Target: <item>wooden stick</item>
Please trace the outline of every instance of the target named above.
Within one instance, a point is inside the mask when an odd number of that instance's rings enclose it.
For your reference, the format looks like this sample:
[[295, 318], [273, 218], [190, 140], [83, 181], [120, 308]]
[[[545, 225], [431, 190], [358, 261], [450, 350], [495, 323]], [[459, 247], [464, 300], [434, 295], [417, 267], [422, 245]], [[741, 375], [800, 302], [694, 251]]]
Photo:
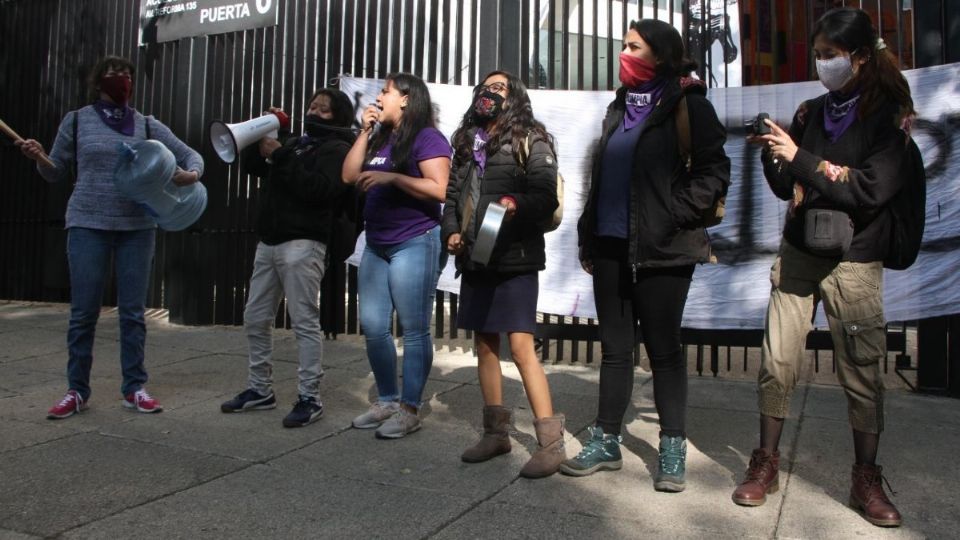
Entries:
[[[0, 131], [2, 131], [13, 140], [22, 142], [24, 139], [21, 137], [0, 118]], [[54, 163], [49, 158], [45, 153], [42, 152], [38, 159], [44, 166], [52, 168], [56, 167]]]

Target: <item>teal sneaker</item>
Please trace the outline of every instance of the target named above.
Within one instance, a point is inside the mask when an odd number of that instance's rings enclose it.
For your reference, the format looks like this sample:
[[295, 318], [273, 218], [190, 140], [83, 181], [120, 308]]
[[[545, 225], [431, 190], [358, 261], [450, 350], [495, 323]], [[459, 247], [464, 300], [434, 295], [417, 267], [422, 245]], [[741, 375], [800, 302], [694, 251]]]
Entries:
[[599, 470], [619, 470], [622, 466], [622, 458], [620, 450], [620, 444], [623, 438], [619, 435], [605, 434], [599, 426], [588, 427], [590, 437], [579, 454], [575, 457], [564, 461], [560, 466], [559, 470], [564, 474], [574, 476], [587, 476]]
[[687, 446], [685, 438], [679, 436], [673, 437], [662, 435], [660, 440], [659, 449], [658, 469], [654, 482], [654, 490], [666, 492], [682, 492], [685, 488], [685, 462]]

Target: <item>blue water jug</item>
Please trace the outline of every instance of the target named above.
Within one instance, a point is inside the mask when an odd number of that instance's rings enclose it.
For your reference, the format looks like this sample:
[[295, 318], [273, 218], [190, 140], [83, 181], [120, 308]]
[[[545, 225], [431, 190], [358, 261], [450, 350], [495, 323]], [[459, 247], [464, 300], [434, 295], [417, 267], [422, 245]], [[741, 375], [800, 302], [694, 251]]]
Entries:
[[181, 187], [172, 182], [177, 166], [175, 157], [163, 144], [155, 140], [144, 140], [133, 144], [118, 143], [119, 160], [113, 178], [116, 187], [123, 195], [140, 204], [154, 217], [161, 228], [168, 231], [180, 231], [195, 223], [205, 209], [207, 202], [207, 193], [203, 184], [199, 182]]

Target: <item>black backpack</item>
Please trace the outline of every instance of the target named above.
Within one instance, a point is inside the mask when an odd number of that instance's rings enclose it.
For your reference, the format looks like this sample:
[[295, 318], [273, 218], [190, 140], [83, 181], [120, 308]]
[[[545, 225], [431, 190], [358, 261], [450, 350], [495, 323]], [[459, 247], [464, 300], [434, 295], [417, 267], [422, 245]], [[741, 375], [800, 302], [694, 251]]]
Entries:
[[922, 155], [915, 141], [909, 136], [900, 172], [905, 180], [904, 185], [896, 195], [887, 203], [886, 210], [890, 216], [891, 230], [887, 254], [883, 261], [883, 267], [894, 270], [903, 270], [909, 268], [917, 258], [921, 245], [925, 223], [926, 197], [926, 176]]

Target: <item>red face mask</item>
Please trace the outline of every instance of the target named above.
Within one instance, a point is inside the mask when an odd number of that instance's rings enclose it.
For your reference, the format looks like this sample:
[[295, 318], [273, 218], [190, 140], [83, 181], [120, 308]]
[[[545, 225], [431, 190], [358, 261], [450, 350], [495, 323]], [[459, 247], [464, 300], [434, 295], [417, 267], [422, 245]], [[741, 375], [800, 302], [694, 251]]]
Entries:
[[124, 76], [111, 75], [103, 77], [100, 82], [100, 90], [105, 93], [118, 105], [125, 105], [131, 96], [132, 86], [132, 80]]
[[632, 56], [624, 52], [620, 52], [620, 66], [619, 77], [622, 84], [628, 88], [635, 88], [652, 79], [656, 76], [655, 69], [655, 65], [644, 59], [639, 57]]

